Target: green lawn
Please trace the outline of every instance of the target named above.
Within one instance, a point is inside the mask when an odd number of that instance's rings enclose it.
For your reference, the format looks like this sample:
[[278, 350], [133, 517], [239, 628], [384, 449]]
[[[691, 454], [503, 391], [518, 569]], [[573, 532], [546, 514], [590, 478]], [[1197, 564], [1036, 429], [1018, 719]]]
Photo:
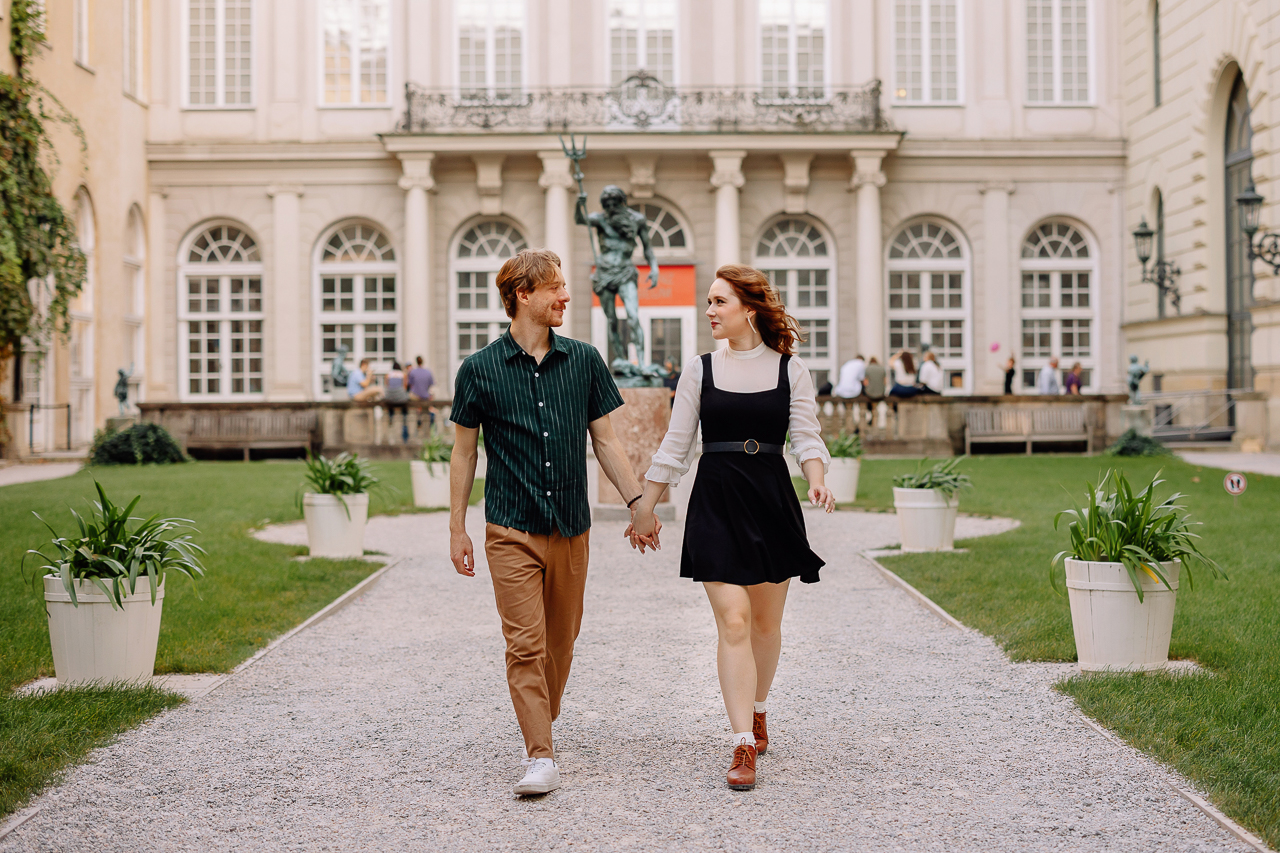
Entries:
[[[1249, 475], [1249, 490], [1235, 504], [1222, 488], [1223, 470], [1198, 468], [1177, 460], [1089, 458], [1060, 456], [978, 456], [963, 463], [976, 488], [962, 493], [961, 511], [1019, 518], [1023, 525], [1011, 533], [956, 543], [969, 553], [901, 555], [886, 559], [885, 564], [963, 622], [993, 637], [1014, 660], [1075, 660], [1068, 603], [1052, 591], [1046, 575], [1051, 557], [1066, 546], [1066, 533], [1053, 530], [1053, 515], [1083, 496], [1083, 486], [1110, 466], [1122, 467], [1135, 484], [1163, 468], [1167, 491], [1181, 491], [1194, 519], [1204, 521], [1202, 549], [1223, 564], [1231, 581], [1216, 581], [1198, 571], [1194, 591], [1184, 585], [1179, 595], [1170, 656], [1195, 660], [1213, 672], [1214, 676], [1107, 675], [1071, 679], [1060, 685], [1088, 714], [1138, 747], [1170, 764], [1210, 793], [1218, 807], [1280, 848], [1280, 558], [1280, 478]], [[892, 475], [914, 469], [915, 461], [864, 460], [857, 507], [890, 508]]]
[[[255, 463], [208, 463], [136, 468], [99, 468], [62, 479], [0, 488], [0, 633], [6, 640], [0, 651], [0, 816], [15, 810], [64, 766], [153, 714], [183, 700], [160, 690], [78, 689], [41, 697], [14, 697], [11, 689], [32, 679], [54, 675], [43, 602], [32, 560], [20, 571], [24, 550], [44, 545], [50, 535], [31, 512], [36, 511], [61, 532], [71, 531], [70, 505], [85, 511], [95, 475], [115, 502], [126, 504], [135, 494], [144, 496], [134, 513], [192, 518], [201, 532], [196, 541], [208, 551], [206, 576], [197, 583], [175, 573], [168, 578], [156, 668], [161, 673], [226, 672], [274, 638], [316, 612], [378, 568], [365, 561], [294, 561], [306, 548], [262, 543], [247, 534], [253, 526], [301, 518], [295, 501], [304, 470], [301, 462], [259, 462]], [[412, 512], [408, 464], [376, 463], [373, 470], [390, 488], [373, 495], [371, 512]]]

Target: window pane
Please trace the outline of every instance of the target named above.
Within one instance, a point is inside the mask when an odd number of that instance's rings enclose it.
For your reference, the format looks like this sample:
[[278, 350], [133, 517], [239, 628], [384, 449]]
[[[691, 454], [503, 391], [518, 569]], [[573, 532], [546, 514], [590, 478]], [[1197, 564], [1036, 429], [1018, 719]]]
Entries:
[[1089, 100], [1087, 0], [1061, 0], [1061, 31], [1062, 101], [1067, 102], [1085, 102]]
[[1091, 355], [1091, 322], [1087, 320], [1063, 320], [1061, 335], [1061, 353], [1063, 357], [1087, 357]]
[[829, 321], [824, 319], [815, 319], [813, 320], [798, 320], [799, 326], [806, 339], [798, 348], [798, 354], [803, 358], [827, 358], [829, 354]]
[[1056, 0], [1027, 0], [1026, 9], [1027, 43], [1027, 100], [1033, 102], [1050, 102], [1055, 100], [1053, 74], [1054, 52], [1053, 17], [1053, 5]]
[[895, 98], [902, 100], [918, 101], [923, 99], [924, 58], [922, 41], [923, 13], [923, 0], [897, 0], [895, 6]]
[[1022, 308], [1051, 308], [1051, 275], [1047, 273], [1036, 273], [1024, 272], [1022, 278]]
[[224, 56], [223, 60], [224, 82], [224, 104], [230, 105], [251, 103], [252, 79], [252, 49], [251, 28], [252, 0], [223, 0], [225, 20], [224, 29]]
[[188, 10], [189, 16], [188, 49], [189, 58], [188, 75], [188, 98], [192, 106], [217, 104], [217, 43], [216, 0], [189, 0]]
[[929, 100], [935, 102], [953, 102], [958, 100], [958, 61], [957, 14], [955, 0], [930, 0], [928, 6], [930, 14], [929, 29], [930, 35], [929, 66]]
[[1052, 320], [1024, 320], [1022, 322], [1022, 354], [1024, 358], [1038, 358], [1051, 356], [1051, 332]]
[[650, 339], [651, 361], [656, 364], [665, 366], [669, 364], [677, 368], [683, 367], [683, 354], [681, 346], [682, 324], [680, 318], [654, 318], [650, 324]]
[[354, 97], [352, 78], [354, 62], [357, 8], [353, 0], [326, 0], [324, 7], [324, 102], [328, 104], [352, 104]]
[[1089, 274], [1085, 272], [1061, 273], [1061, 308], [1090, 308], [1089, 281]]

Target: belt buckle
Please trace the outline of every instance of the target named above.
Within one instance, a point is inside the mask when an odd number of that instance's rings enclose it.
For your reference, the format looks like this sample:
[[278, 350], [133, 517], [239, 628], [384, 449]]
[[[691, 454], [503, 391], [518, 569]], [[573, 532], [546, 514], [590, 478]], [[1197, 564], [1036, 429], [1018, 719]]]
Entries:
[[[755, 455], [759, 453], [760, 449], [760, 443], [756, 440], [752, 439], [744, 442], [744, 452], [750, 455]], [[754, 449], [749, 448], [751, 445], [755, 445]]]

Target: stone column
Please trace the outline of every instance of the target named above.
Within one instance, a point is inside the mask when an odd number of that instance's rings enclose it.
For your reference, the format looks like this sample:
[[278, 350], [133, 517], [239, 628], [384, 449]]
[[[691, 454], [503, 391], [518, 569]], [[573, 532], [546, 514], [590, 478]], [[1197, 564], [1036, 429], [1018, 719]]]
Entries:
[[538, 182], [544, 190], [544, 246], [560, 256], [562, 268], [571, 297], [570, 308], [570, 327], [572, 336], [586, 339], [590, 338], [590, 316], [591, 302], [589, 290], [580, 292], [576, 290], [571, 259], [570, 218], [570, 191], [575, 185], [570, 169], [571, 163], [561, 151], [542, 151], [538, 153], [544, 168]]
[[856, 163], [851, 185], [856, 197], [856, 295], [858, 339], [855, 348], [868, 357], [876, 355], [886, 364], [882, 255], [882, 223], [880, 188], [886, 183], [886, 176], [881, 170], [883, 154], [855, 152], [851, 155]]
[[273, 240], [270, 279], [263, 290], [269, 297], [271, 315], [269, 338], [266, 391], [272, 400], [302, 400], [309, 396], [303, 358], [308, 340], [309, 322], [299, 322], [299, 316], [310, 318], [310, 301], [302, 280], [300, 268], [300, 198], [304, 188], [294, 185], [269, 185], [267, 191], [273, 202]]
[[742, 150], [709, 152], [714, 164], [714, 170], [710, 181], [716, 192], [716, 230], [714, 259], [716, 267], [726, 264], [740, 262], [741, 243], [740, 232], [739, 191], [745, 181], [741, 168], [746, 152]]
[[[974, 328], [970, 336], [976, 374], [971, 386], [976, 394], [1000, 394], [1003, 389], [1003, 371], [997, 368], [1010, 356], [1018, 357], [1020, 302], [1020, 287], [1012, 270], [1009, 228], [1009, 197], [1015, 189], [1011, 182], [989, 182], [980, 186], [979, 191], [983, 194], [984, 262], [979, 279], [981, 286], [975, 281], [971, 287], [973, 306]], [[993, 354], [988, 345], [997, 341], [1001, 348]], [[980, 292], [984, 298], [981, 305], [977, 297]], [[990, 363], [993, 357], [998, 364]]]
[[437, 360], [431, 346], [434, 339], [431, 313], [430, 260], [431, 235], [428, 192], [436, 186], [431, 172], [434, 153], [416, 153], [401, 156], [403, 174], [398, 183], [405, 194], [404, 235], [401, 276], [401, 353], [411, 359], [419, 355], [438, 372], [443, 362]]
[[[174, 282], [170, 279], [171, 269], [168, 262], [171, 250], [166, 239], [166, 208], [167, 188], [152, 186], [149, 197], [147, 227], [147, 257], [143, 260], [147, 278], [147, 292], [144, 325], [146, 340], [144, 373], [147, 399], [176, 400], [181, 392], [177, 386], [180, 340], [173, 338], [176, 333], [177, 292]], [[174, 340], [173, 347], [166, 347], [166, 340]], [[174, 304], [174, 312], [168, 309], [169, 304]]]

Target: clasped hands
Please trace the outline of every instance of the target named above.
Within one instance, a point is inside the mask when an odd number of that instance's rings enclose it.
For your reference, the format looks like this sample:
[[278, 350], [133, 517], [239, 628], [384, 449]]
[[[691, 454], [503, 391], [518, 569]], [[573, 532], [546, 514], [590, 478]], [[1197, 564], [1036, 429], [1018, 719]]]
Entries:
[[660, 541], [659, 536], [662, 526], [660, 521], [652, 511], [646, 512], [642, 515], [638, 512], [638, 508], [632, 508], [631, 513], [631, 522], [623, 533], [624, 537], [628, 539], [633, 549], [637, 549], [643, 554], [647, 548], [654, 550], [660, 550]]

